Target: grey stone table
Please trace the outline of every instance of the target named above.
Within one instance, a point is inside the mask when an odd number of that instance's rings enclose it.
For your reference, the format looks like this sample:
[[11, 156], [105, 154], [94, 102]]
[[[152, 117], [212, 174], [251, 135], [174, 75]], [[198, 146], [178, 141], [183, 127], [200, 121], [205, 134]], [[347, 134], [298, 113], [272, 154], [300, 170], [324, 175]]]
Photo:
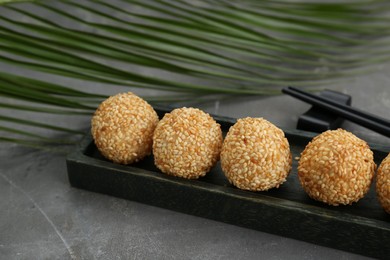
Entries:
[[[361, 259], [365, 257], [337, 250], [205, 219], [74, 188], [69, 185], [64, 156], [42, 151], [36, 151], [12, 144], [0, 143], [0, 259], [235, 259]], [[211, 113], [231, 117], [262, 116], [284, 128], [295, 128], [298, 116], [307, 110], [309, 106], [288, 96], [279, 96], [261, 99], [242, 99], [204, 104], [200, 107]], [[377, 73], [354, 78], [335, 88], [353, 97], [353, 105], [382, 116], [386, 117], [390, 108], [390, 65], [377, 66]], [[353, 132], [365, 140], [390, 145], [390, 140], [366, 129], [349, 122], [344, 122], [343, 127]], [[88, 127], [88, 118], [82, 118], [75, 122]], [[1, 112], [10, 114], [15, 112], [5, 110]], [[66, 121], [62, 124], [71, 123]]]

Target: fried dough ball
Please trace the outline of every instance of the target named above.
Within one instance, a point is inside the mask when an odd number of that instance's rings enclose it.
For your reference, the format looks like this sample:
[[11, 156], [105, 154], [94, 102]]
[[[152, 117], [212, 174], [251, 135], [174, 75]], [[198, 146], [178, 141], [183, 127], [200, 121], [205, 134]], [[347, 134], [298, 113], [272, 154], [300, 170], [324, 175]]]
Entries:
[[321, 201], [327, 204], [336, 206], [341, 204], [346, 205], [356, 202], [363, 197], [369, 190], [374, 174], [376, 166], [373, 157], [373, 153], [370, 149], [367, 143], [346, 130], [341, 129], [325, 131], [316, 137], [309, 143], [301, 154], [298, 169], [298, 174], [300, 182], [303, 188], [310, 197], [316, 200]]
[[390, 214], [390, 152], [387, 157], [383, 160], [378, 169], [376, 180], [376, 193], [381, 205], [385, 211], [389, 214]]
[[221, 163], [222, 169], [230, 183], [241, 189], [255, 191], [264, 191], [275, 187], [279, 187], [286, 179], [291, 169], [292, 162], [292, 158], [288, 141], [285, 136], [283, 131], [270, 122], [262, 118], [252, 118], [248, 117], [239, 120], [230, 128], [224, 141], [221, 154]]
[[222, 142], [222, 132], [219, 124], [208, 114], [196, 108], [185, 108], [175, 109], [164, 116], [156, 127], [153, 138], [153, 151], [155, 164], [162, 172], [166, 174], [189, 179], [196, 179], [206, 174], [216, 163], [219, 159]]
[[121, 93], [110, 97], [101, 103], [93, 115], [91, 122], [92, 127], [91, 132], [95, 143], [98, 149], [104, 157], [116, 163], [123, 164], [130, 164], [138, 161], [151, 154], [152, 146], [152, 139], [154, 130], [158, 122], [158, 118], [157, 114], [151, 106], [146, 101], [132, 93]]

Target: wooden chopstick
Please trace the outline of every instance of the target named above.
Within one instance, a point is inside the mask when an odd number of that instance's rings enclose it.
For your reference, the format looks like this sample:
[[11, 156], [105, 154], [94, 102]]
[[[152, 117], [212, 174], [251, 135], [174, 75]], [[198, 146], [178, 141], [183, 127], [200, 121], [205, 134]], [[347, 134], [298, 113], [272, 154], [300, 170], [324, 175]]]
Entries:
[[288, 87], [281, 90], [284, 93], [290, 95], [301, 100], [305, 102], [329, 111], [342, 117], [379, 133], [388, 137], [390, 137], [390, 121], [354, 108], [352, 107], [340, 104], [328, 99], [311, 94], [296, 88]]

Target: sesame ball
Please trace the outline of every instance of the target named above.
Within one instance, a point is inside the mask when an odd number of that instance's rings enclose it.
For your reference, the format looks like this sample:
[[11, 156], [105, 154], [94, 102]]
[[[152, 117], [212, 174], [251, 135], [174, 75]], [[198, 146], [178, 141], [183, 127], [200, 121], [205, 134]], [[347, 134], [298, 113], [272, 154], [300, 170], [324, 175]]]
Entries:
[[151, 154], [152, 146], [152, 139], [154, 130], [158, 122], [158, 118], [157, 114], [151, 106], [146, 101], [130, 92], [126, 93], [121, 93], [110, 97], [101, 103], [93, 115], [91, 122], [92, 127], [91, 132], [98, 149], [104, 157], [116, 163], [123, 164], [130, 164], [138, 161]]
[[341, 204], [346, 205], [356, 202], [364, 196], [369, 190], [376, 166], [373, 159], [373, 153], [366, 142], [360, 139], [351, 133], [342, 129], [325, 131], [316, 137], [309, 143], [301, 154], [298, 167], [298, 174], [301, 185], [307, 194], [312, 198], [330, 205], [336, 206]]
[[277, 187], [283, 183], [291, 170], [292, 158], [288, 141], [285, 136], [283, 131], [270, 122], [262, 118], [252, 118], [248, 117], [239, 120], [230, 128], [224, 141], [221, 153], [221, 163], [222, 169], [230, 183], [241, 189], [255, 191], [264, 191], [272, 188]]
[[219, 124], [208, 114], [196, 108], [187, 108], [183, 108], [175, 109], [163, 117], [156, 127], [153, 138], [153, 150], [155, 165], [164, 173], [175, 176], [190, 179], [195, 179], [205, 175], [216, 163], [219, 159], [220, 151], [222, 144], [222, 132]]
[[390, 152], [387, 157], [383, 160], [378, 169], [376, 183], [376, 188], [377, 196], [381, 205], [388, 214], [390, 214]]

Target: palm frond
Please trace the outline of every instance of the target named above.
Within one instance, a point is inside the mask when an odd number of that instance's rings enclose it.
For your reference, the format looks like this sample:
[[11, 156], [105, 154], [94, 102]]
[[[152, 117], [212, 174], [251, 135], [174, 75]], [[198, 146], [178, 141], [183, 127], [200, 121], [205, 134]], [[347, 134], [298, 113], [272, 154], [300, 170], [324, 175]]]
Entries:
[[[66, 116], [90, 116], [96, 107], [107, 95], [116, 93], [118, 88], [157, 90], [158, 95], [144, 97], [153, 103], [206, 101], [216, 97], [238, 95], [276, 95], [286, 85], [317, 89], [337, 83], [351, 76], [369, 72], [374, 64], [390, 61], [389, 26], [390, 3], [386, 0], [328, 1], [252, 1], [205, 0], [193, 1], [145, 0], [87, 1], [62, 0], [58, 1], [18, 1], [0, 0], [0, 96], [0, 108], [8, 116], [12, 110]], [[19, 128], [28, 125], [72, 134], [80, 134], [79, 130], [28, 120], [18, 115], [0, 117], [3, 124], [0, 129], [5, 135], [0, 140], [38, 147], [61, 143], [57, 141]], [[91, 92], [81, 89], [80, 82], [103, 86]], [[55, 81], [66, 78], [69, 83], [65, 85]], [[42, 74], [45, 80], [36, 77]]]

